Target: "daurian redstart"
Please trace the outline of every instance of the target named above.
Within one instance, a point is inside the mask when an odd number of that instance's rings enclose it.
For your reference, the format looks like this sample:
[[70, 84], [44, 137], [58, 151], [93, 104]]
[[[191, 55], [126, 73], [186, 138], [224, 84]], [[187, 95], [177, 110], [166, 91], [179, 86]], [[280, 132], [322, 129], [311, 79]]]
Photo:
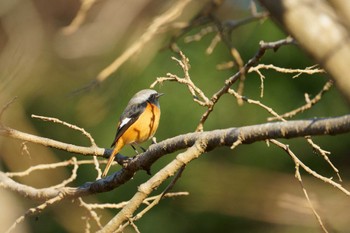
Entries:
[[115, 157], [125, 145], [134, 144], [138, 144], [143, 142], [153, 137], [158, 127], [160, 116], [160, 112], [159, 97], [164, 93], [158, 93], [154, 90], [149, 89], [145, 89], [138, 92], [131, 98], [127, 106], [124, 111], [120, 117], [117, 127], [116, 135], [111, 147], [115, 146], [109, 159], [105, 169], [102, 175], [104, 177], [106, 176], [111, 165]]

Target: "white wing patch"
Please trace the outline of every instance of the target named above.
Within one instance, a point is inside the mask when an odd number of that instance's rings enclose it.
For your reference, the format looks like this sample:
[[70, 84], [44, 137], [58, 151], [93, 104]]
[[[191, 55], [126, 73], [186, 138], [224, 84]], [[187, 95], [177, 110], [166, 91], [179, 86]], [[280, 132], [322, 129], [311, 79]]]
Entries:
[[131, 119], [132, 118], [124, 118], [120, 124], [119, 126], [119, 130], [121, 128], [128, 123]]

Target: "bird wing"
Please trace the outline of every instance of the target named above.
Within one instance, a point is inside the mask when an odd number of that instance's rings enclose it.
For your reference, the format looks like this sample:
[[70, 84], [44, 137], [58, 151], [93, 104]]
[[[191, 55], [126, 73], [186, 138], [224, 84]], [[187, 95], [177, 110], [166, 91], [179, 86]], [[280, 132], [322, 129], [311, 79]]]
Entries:
[[114, 140], [111, 146], [112, 147], [115, 145], [118, 140], [124, 133], [139, 117], [144, 111], [147, 106], [147, 104], [146, 102], [142, 104], [136, 104], [128, 105], [121, 116], [119, 121], [118, 123], [116, 135]]

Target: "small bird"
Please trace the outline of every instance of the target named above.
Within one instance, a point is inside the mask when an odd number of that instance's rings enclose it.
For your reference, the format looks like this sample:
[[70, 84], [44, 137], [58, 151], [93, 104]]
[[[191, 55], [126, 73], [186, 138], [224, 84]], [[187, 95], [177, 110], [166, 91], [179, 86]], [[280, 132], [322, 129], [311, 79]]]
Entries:
[[105, 169], [102, 175], [104, 177], [106, 176], [111, 165], [115, 157], [125, 145], [131, 145], [135, 149], [134, 144], [138, 144], [143, 142], [153, 137], [159, 125], [160, 113], [159, 97], [163, 95], [163, 93], [159, 93], [154, 90], [150, 89], [146, 89], [138, 92], [131, 98], [127, 106], [124, 111], [120, 117], [117, 127], [117, 130], [115, 138], [111, 146], [111, 147], [115, 146], [110, 156]]

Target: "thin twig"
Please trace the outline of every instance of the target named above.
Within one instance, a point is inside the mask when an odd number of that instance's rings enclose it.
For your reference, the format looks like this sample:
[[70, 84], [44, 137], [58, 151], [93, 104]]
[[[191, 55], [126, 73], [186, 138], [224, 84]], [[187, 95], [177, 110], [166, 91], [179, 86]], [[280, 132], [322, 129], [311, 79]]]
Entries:
[[274, 140], [270, 140], [271, 142], [281, 148], [291, 157], [295, 164], [295, 176], [296, 178], [299, 182], [301, 186], [306, 199], [309, 205], [309, 206], [317, 220], [320, 226], [324, 232], [328, 233], [327, 229], [325, 227], [321, 218], [314, 207], [309, 197], [308, 193], [303, 184], [299, 169], [300, 166], [306, 171], [311, 174], [315, 176], [317, 178], [322, 180], [328, 183], [329, 179], [320, 175], [319, 175], [301, 162], [295, 154], [290, 150], [289, 146], [279, 142], [279, 141], [272, 139]]
[[326, 183], [329, 184], [338, 189], [345, 194], [345, 195], [350, 196], [350, 191], [346, 189], [340, 184], [334, 181], [330, 178], [325, 177], [319, 174], [307, 166], [290, 150], [288, 146], [274, 139], [271, 139], [270, 142], [278, 146], [288, 152], [288, 154], [292, 157], [293, 161], [297, 162], [306, 172], [318, 179], [321, 180]]
[[[306, 101], [306, 104], [298, 108], [286, 113], [282, 114], [281, 117], [286, 118], [290, 118], [294, 116], [299, 113], [304, 112], [304, 111], [309, 109], [314, 105], [320, 101], [322, 97], [326, 92], [330, 90], [330, 89], [333, 85], [333, 81], [331, 80], [330, 80], [326, 82], [321, 91], [313, 98], [310, 100]], [[270, 117], [266, 120], [271, 121], [276, 120], [276, 117]]]
[[2, 118], [3, 114], [8, 108], [17, 98], [17, 96], [16, 96], [13, 98], [2, 107], [0, 111], [0, 127], [4, 126], [3, 125], [2, 122]]
[[223, 95], [228, 92], [231, 86], [239, 79], [248, 72], [251, 67], [258, 63], [260, 60], [264, 55], [267, 50], [272, 49], [275, 51], [279, 49], [282, 46], [291, 44], [295, 44], [295, 40], [291, 37], [287, 37], [286, 39], [278, 40], [280, 41], [270, 42], [264, 42], [262, 41], [259, 43], [260, 47], [256, 54], [236, 73], [225, 81], [225, 85], [212, 96], [210, 100], [212, 104], [210, 105], [206, 111], [201, 117], [199, 121], [199, 123], [196, 129], [197, 133], [203, 131], [205, 122], [214, 108], [214, 105], [218, 102], [222, 95]]
[[307, 191], [303, 184], [303, 182], [300, 173], [299, 169], [299, 165], [295, 160], [295, 176], [299, 182], [301, 186], [305, 197], [309, 206], [317, 220], [322, 230], [326, 233], [328, 233], [328, 230], [326, 229], [320, 216], [317, 212], [312, 203], [310, 199]]
[[253, 104], [257, 105], [261, 107], [267, 111], [281, 121], [285, 122], [287, 121], [283, 118], [271, 108], [263, 104], [259, 101], [250, 99], [244, 96], [239, 95], [239, 94], [232, 89], [229, 89], [228, 92], [230, 94], [251, 104]]
[[141, 233], [136, 225], [133, 220], [129, 219], [129, 221], [131, 225], [134, 229], [136, 232], [137, 233]]
[[267, 69], [265, 70], [271, 69], [275, 70], [277, 72], [291, 74], [297, 73], [298, 74], [292, 77], [294, 78], [301, 75], [302, 74], [308, 74], [310, 75], [320, 73], [324, 73], [326, 72], [322, 69], [317, 68], [317, 65], [316, 65], [309, 67], [304, 68], [306, 69], [300, 69], [284, 68], [276, 66], [272, 64], [267, 65], [265, 64], [258, 64], [258, 65], [251, 67], [248, 71], [248, 73], [256, 72], [259, 76], [261, 81], [261, 92], [260, 96], [262, 99], [263, 95], [263, 82], [265, 78], [261, 71], [263, 69]]
[[96, 223], [100, 230], [102, 227], [100, 220], [100, 217], [98, 217], [97, 213], [92, 209], [90, 205], [84, 202], [81, 197], [78, 198], [79, 204], [80, 206], [86, 209], [86, 210], [88, 214]]
[[[115, 204], [115, 203], [94, 204], [85, 204], [87, 205], [92, 209], [120, 209], [122, 208], [129, 203], [129, 201], [126, 201]], [[189, 192], [170, 192], [172, 193], [167, 193], [163, 195], [163, 198], [170, 198], [174, 197], [185, 196], [189, 195]], [[142, 203], [146, 205], [149, 205], [149, 203], [159, 197], [157, 196], [159, 195], [155, 196], [154, 196], [146, 198]]]
[[278, 72], [283, 73], [293, 74], [296, 73], [299, 75], [302, 74], [309, 74], [309, 75], [321, 73], [325, 73], [325, 70], [317, 68], [317, 66], [315, 69], [315, 66], [304, 68], [306, 69], [301, 69], [285, 68], [279, 67], [272, 64], [267, 64], [269, 65], [263, 64], [259, 64], [255, 66], [254, 66], [249, 69], [248, 73], [255, 72], [260, 71], [258, 70], [264, 69], [269, 70], [267, 69], [272, 69]]
[[49, 206], [50, 206], [60, 201], [64, 198], [64, 195], [59, 195], [55, 197], [48, 200], [42, 204], [36, 207], [32, 208], [31, 208], [23, 215], [16, 219], [16, 220], [6, 232], [6, 233], [10, 233], [11, 232], [15, 229], [17, 225], [24, 221], [25, 218], [29, 216], [35, 215], [40, 213]]
[[307, 141], [312, 147], [312, 148], [322, 156], [323, 156], [324, 160], [327, 162], [337, 175], [340, 182], [342, 182], [342, 179], [340, 175], [339, 171], [330, 160], [328, 156], [331, 152], [324, 150], [321, 147], [314, 143], [310, 136], [307, 136], [305, 137]]
[[94, 157], [93, 155], [93, 161], [95, 166], [94, 167], [97, 172], [96, 180], [101, 179], [102, 175], [102, 171], [100, 167], [100, 162], [95, 155]]
[[163, 83], [165, 81], [175, 81], [181, 84], [185, 84], [188, 88], [190, 92], [193, 97], [193, 100], [202, 106], [209, 106], [210, 102], [208, 98], [201, 89], [194, 84], [190, 77], [189, 72], [190, 67], [189, 60], [184, 54], [182, 51], [179, 51], [180, 57], [181, 55], [181, 60], [174, 57], [171, 58], [178, 63], [182, 69], [184, 74], [184, 78], [181, 78], [176, 75], [169, 73], [167, 73], [167, 77], [158, 77], [155, 82], [151, 84], [150, 88], [154, 88], [155, 85]]
[[175, 3], [176, 4], [172, 4], [170, 8], [162, 14], [155, 18], [153, 21], [141, 37], [129, 47], [118, 57], [109, 65], [105, 68], [98, 74], [96, 79], [98, 83], [100, 83], [107, 79], [112, 73], [116, 72], [117, 69], [135, 54], [145, 46], [150, 40], [156, 36], [160, 28], [168, 24], [173, 21], [181, 14], [183, 10], [192, 0], [182, 0]]
[[[26, 176], [35, 171], [46, 170], [53, 169], [61, 167], [65, 167], [71, 165], [75, 165], [75, 164], [79, 165], [88, 164], [94, 164], [94, 161], [92, 160], [82, 160], [76, 161], [75, 157], [72, 157], [71, 159], [64, 161], [55, 163], [45, 164], [41, 164], [32, 166], [25, 170], [21, 172], [6, 172], [5, 175], [9, 177], [22, 177]], [[106, 161], [101, 161], [104, 163], [106, 163]]]
[[57, 189], [65, 187], [66, 185], [74, 181], [77, 177], [77, 171], [79, 167], [79, 166], [75, 157], [71, 157], [73, 158], [71, 159], [74, 166], [72, 172], [71, 176], [67, 179], [62, 181], [61, 183], [51, 187], [49, 188]]
[[86, 18], [87, 13], [94, 4], [95, 4], [96, 0], [81, 0], [81, 2], [82, 2], [78, 12], [75, 17], [69, 25], [63, 28], [62, 29], [63, 34], [68, 35], [69, 35], [75, 32], [82, 25]]
[[90, 133], [89, 133], [82, 128], [72, 124], [68, 123], [57, 118], [41, 116], [36, 115], [32, 114], [31, 117], [34, 118], [55, 123], [61, 124], [68, 127], [69, 128], [79, 131], [84, 135], [90, 140], [91, 146], [95, 147], [97, 146], [95, 142]]

